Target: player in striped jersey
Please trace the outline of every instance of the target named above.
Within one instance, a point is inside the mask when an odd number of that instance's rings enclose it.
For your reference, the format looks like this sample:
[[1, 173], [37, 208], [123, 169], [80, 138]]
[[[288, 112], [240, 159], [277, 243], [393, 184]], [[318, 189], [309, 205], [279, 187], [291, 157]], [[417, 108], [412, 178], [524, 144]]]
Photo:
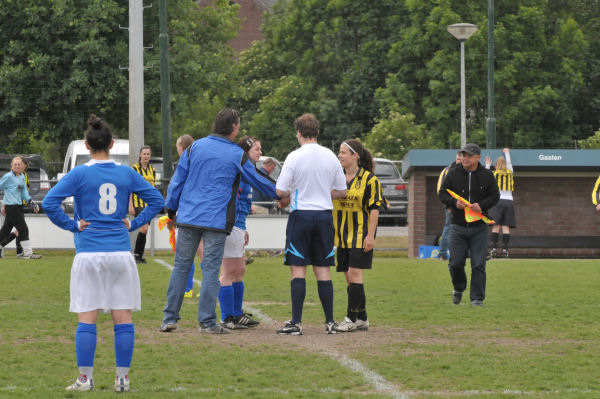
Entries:
[[[97, 338], [96, 324], [99, 311], [111, 313], [114, 326], [114, 335], [116, 367], [115, 391], [129, 391], [129, 379], [128, 374], [134, 347], [134, 325], [132, 321], [132, 311], [141, 310], [141, 294], [139, 277], [136, 264], [132, 255], [128, 231], [133, 231], [150, 221], [165, 205], [160, 191], [153, 187], [131, 168], [109, 160], [109, 151], [114, 144], [111, 131], [106, 123], [92, 114], [89, 119], [85, 145], [90, 151], [91, 159], [88, 163], [74, 168], [51, 189], [43, 200], [43, 207], [51, 221], [59, 227], [73, 232], [76, 250], [71, 271], [70, 292], [70, 311], [78, 314], [78, 325], [75, 336], [75, 345], [80, 377], [66, 390], [73, 391], [88, 391], [93, 389], [93, 367]], [[127, 220], [129, 197], [134, 192], [147, 202], [146, 208], [132, 221]], [[70, 219], [61, 208], [61, 202], [68, 196], [74, 196], [74, 220]]]
[[[149, 163], [151, 156], [151, 148], [148, 146], [144, 146], [140, 148], [138, 163], [131, 167], [138, 173], [149, 183], [154, 187], [156, 184], [156, 173], [154, 167]], [[134, 256], [137, 263], [146, 263], [145, 257], [143, 258], [146, 242], [146, 237], [148, 229], [148, 224], [141, 226], [138, 233], [134, 250]], [[135, 194], [132, 194], [129, 209], [129, 213], [132, 215], [138, 216], [146, 206], [145, 202]]]
[[348, 301], [346, 318], [336, 328], [338, 332], [347, 332], [357, 330], [367, 330], [369, 326], [366, 310], [366, 300], [363, 281], [363, 270], [372, 268], [374, 240], [378, 223], [379, 208], [382, 202], [380, 181], [373, 173], [373, 159], [369, 151], [357, 140], [346, 140], [340, 146], [338, 158], [344, 170], [347, 184], [347, 196], [333, 200], [334, 206], [333, 217], [335, 229], [335, 245], [337, 249], [337, 272], [344, 272], [348, 284], [347, 289]]
[[[448, 260], [450, 238], [452, 229], [451, 216], [451, 209], [445, 206], [445, 222], [439, 244], [439, 252], [438, 259], [444, 261]], [[462, 154], [459, 150], [456, 155], [455, 161], [444, 169], [440, 174], [437, 185], [438, 194], [444, 179], [448, 173], [449, 170], [459, 165], [462, 161]]]
[[[495, 223], [492, 228], [490, 247], [488, 255], [488, 259], [498, 255], [497, 244], [499, 237], [500, 230], [502, 230], [502, 235], [503, 247], [501, 256], [508, 257], [508, 250], [510, 238], [510, 228], [516, 228], [513, 195], [514, 186], [513, 169], [509, 149], [504, 147], [503, 151], [504, 157], [499, 157], [496, 162], [494, 173], [500, 192], [500, 199], [498, 203], [488, 211]], [[489, 156], [485, 160], [486, 168], [490, 169], [491, 165], [491, 160]]]

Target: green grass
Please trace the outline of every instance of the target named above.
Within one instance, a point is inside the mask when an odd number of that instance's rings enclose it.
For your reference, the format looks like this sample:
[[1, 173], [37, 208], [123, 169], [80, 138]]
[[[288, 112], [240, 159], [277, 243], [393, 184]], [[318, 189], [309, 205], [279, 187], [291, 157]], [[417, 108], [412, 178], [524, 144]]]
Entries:
[[[324, 333], [323, 316], [312, 273], [308, 273], [303, 337], [280, 337], [274, 330], [290, 317], [289, 272], [280, 258], [259, 257], [247, 268], [245, 297], [249, 307], [268, 317], [257, 329], [220, 336], [199, 335], [196, 328], [197, 300], [185, 299], [179, 331], [169, 334], [158, 333], [170, 271], [149, 257], [149, 263], [139, 267], [143, 294], [143, 311], [135, 313], [136, 344], [131, 373], [132, 397], [275, 398], [382, 398], [386, 397], [439, 398], [600, 398], [600, 274], [596, 260], [496, 260], [488, 263], [487, 297], [484, 308], [451, 305], [451, 289], [447, 268], [441, 261], [377, 257], [373, 269], [365, 274], [368, 312], [372, 327], [369, 331], [329, 336]], [[80, 397], [63, 390], [77, 375], [74, 340], [77, 317], [68, 312], [71, 255], [50, 251], [39, 261], [16, 260], [10, 257], [0, 260], [0, 397], [29, 398]], [[98, 342], [94, 372], [96, 390], [85, 397], [113, 396], [114, 360], [112, 321], [104, 314], [98, 322]], [[346, 303], [344, 276], [334, 273], [336, 319], [343, 319]], [[166, 253], [156, 257], [172, 264], [172, 255]], [[373, 381], [371, 375], [381, 376], [382, 385]]]

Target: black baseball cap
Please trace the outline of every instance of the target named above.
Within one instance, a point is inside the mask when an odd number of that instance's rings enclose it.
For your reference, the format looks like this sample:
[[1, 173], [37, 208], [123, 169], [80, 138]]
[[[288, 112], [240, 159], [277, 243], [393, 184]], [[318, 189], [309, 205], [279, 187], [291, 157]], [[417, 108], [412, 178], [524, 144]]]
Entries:
[[472, 143], [468, 143], [459, 151], [462, 153], [467, 153], [471, 155], [480, 155], [481, 151], [480, 147], [476, 144]]

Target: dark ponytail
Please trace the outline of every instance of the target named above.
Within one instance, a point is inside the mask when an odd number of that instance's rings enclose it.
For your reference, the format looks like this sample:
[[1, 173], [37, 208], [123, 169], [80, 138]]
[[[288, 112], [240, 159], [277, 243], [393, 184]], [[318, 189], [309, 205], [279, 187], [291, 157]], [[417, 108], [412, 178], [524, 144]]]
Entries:
[[350, 139], [343, 142], [348, 145], [353, 153], [357, 153], [359, 157], [358, 162], [358, 166], [363, 168], [369, 171], [369, 172], [373, 172], [374, 166], [373, 158], [370, 152], [364, 147], [360, 141], [354, 139]]
[[94, 114], [91, 114], [87, 122], [88, 126], [88, 129], [85, 135], [85, 138], [93, 152], [103, 151], [108, 152], [112, 138], [112, 133], [108, 124]]

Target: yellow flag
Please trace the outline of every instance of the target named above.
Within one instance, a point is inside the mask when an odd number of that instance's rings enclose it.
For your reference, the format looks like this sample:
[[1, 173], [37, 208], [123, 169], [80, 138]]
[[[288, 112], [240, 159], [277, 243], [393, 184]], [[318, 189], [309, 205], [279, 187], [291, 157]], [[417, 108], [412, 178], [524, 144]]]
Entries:
[[447, 189], [448, 193], [454, 198], [464, 203], [467, 207], [464, 209], [465, 213], [465, 220], [470, 223], [479, 220], [483, 220], [487, 224], [494, 224], [495, 222], [490, 218], [481, 212], [477, 212], [471, 209], [472, 205], [467, 200], [455, 193], [451, 189]]

